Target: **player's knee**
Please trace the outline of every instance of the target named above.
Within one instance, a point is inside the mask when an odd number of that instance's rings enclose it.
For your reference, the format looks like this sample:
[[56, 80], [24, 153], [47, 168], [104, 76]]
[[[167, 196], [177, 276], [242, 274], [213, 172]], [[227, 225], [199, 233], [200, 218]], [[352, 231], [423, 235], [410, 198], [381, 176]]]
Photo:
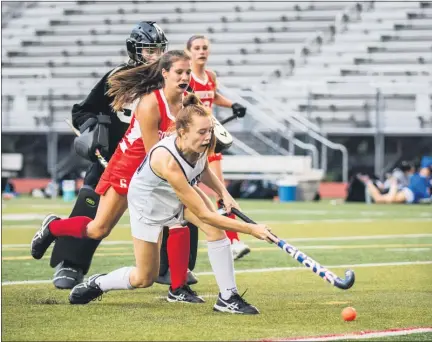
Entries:
[[217, 241], [226, 238], [226, 234], [225, 231], [211, 226], [207, 226], [205, 230], [203, 230], [206, 236], [206, 240], [209, 241]]
[[143, 288], [152, 286], [156, 281], [159, 275], [159, 274], [158, 270], [154, 269], [149, 269], [145, 268], [145, 269], [136, 268], [134, 273], [131, 277], [130, 281], [132, 286], [135, 287]]
[[137, 268], [136, 267], [136, 272], [132, 275], [130, 280], [133, 287], [142, 288], [144, 288], [152, 286], [155, 281], [156, 281], [159, 273], [153, 270], [145, 270]]
[[88, 238], [94, 239], [97, 240], [101, 240], [107, 237], [110, 233], [110, 231], [108, 231], [102, 228], [97, 228], [93, 229], [87, 229], [87, 234]]
[[96, 221], [92, 221], [89, 225], [87, 229], [87, 233], [88, 237], [93, 239], [100, 240], [101, 240], [107, 237], [110, 233], [112, 229], [112, 226], [103, 222]]

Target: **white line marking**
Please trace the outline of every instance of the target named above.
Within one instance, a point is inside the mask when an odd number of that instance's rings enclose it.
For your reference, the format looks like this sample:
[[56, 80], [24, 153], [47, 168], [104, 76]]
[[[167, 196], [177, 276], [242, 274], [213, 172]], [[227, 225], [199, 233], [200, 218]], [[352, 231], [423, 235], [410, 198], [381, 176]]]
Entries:
[[[432, 264], [432, 261], [415, 261], [413, 262], [400, 262], [378, 263], [357, 264], [345, 265], [336, 265], [326, 266], [326, 268], [351, 268], [374, 267], [403, 266], [412, 265], [427, 265]], [[236, 270], [235, 272], [236, 274], [249, 273], [265, 273], [270, 272], [289, 271], [308, 270], [307, 268], [299, 266], [301, 267], [286, 267], [266, 268], [256, 269]], [[2, 285], [17, 285], [40, 284], [51, 283], [53, 280], [29, 280], [25, 281], [8, 281], [2, 282]], [[201, 276], [213, 275], [213, 272], [197, 272], [196, 275]]]
[[[296, 208], [278, 209], [244, 209], [246, 214], [277, 214], [296, 215], [300, 214], [313, 215], [326, 215], [330, 214], [345, 215], [353, 215], [351, 214], [360, 215], [385, 215], [392, 216], [396, 214], [400, 214], [401, 212], [397, 210], [381, 211], [375, 211], [376, 207], [374, 208], [371, 207], [371, 210], [350, 210], [346, 206], [346, 209], [342, 210], [325, 210], [317, 209], [319, 210], [300, 209]], [[431, 212], [424, 211], [420, 211], [415, 214], [421, 215], [425, 214], [429, 216]]]
[[388, 248], [384, 249], [387, 251], [400, 252], [418, 252], [430, 250], [432, 248], [418, 248], [412, 247], [414, 248]]
[[296, 342], [305, 341], [332, 341], [336, 340], [357, 339], [363, 339], [383, 337], [407, 335], [411, 334], [432, 332], [432, 327], [426, 327], [424, 328], [416, 328], [396, 329], [392, 329], [380, 331], [374, 331], [354, 333], [345, 334], [331, 335], [312, 337], [298, 338], [276, 339], [271, 341], [298, 341]]
[[[267, 224], [282, 225], [301, 225], [313, 223], [364, 223], [393, 221], [402, 222], [431, 222], [432, 218], [403, 218], [387, 217], [389, 218], [373, 219], [345, 219], [341, 218], [327, 219], [305, 220], [289, 220], [291, 219], [283, 220], [270, 221], [264, 220], [259, 220], [260, 222], [264, 222]], [[11, 230], [22, 229], [32, 229], [36, 230], [40, 228], [37, 224], [33, 225], [11, 225], [5, 224], [5, 220], [3, 216], [2, 221], [2, 230], [11, 229]], [[117, 229], [122, 228], [130, 228], [130, 225], [127, 223], [117, 224], [116, 227]], [[24, 219], [18, 219], [14, 221], [27, 221]]]
[[[400, 239], [421, 238], [425, 237], [427, 238], [432, 237], [432, 234], [401, 234], [397, 235], [378, 235], [356, 236], [325, 237], [309, 238], [281, 238], [288, 242], [295, 242], [318, 241], [349, 241], [362, 240], [395, 239]], [[132, 245], [132, 241], [122, 240], [117, 241], [102, 241], [100, 245]], [[30, 247], [30, 244], [3, 244], [2, 249], [27, 247]], [[253, 240], [248, 240], [247, 243], [250, 244], [266, 244], [260, 240], [255, 239]], [[199, 242], [205, 245], [208, 242], [205, 240], [199, 240]]]

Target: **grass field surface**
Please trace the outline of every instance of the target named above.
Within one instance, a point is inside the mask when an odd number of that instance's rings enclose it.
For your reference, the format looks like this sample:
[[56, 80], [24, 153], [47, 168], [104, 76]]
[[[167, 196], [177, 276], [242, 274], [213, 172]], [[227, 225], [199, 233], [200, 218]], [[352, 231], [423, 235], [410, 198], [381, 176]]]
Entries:
[[[166, 302], [167, 287], [157, 284], [150, 288], [131, 291], [117, 291], [104, 294], [102, 301], [96, 301], [84, 306], [71, 306], [68, 302], [69, 291], [56, 290], [52, 284], [53, 269], [49, 267], [50, 249], [42, 260], [32, 260], [28, 245], [45, 215], [52, 212], [67, 217], [73, 204], [55, 200], [21, 198], [2, 202], [2, 339], [6, 341], [19, 340], [275, 340], [320, 337], [318, 338], [356, 340], [360, 338], [379, 340], [432, 340], [432, 207], [424, 205], [415, 206], [395, 205], [387, 206], [358, 204], [306, 203], [276, 203], [268, 201], [239, 201], [243, 211], [257, 221], [268, 223], [276, 234], [341, 276], [346, 268], [352, 268], [356, 274], [356, 282], [350, 290], [344, 291], [333, 287], [291, 258], [275, 246], [246, 236], [241, 237], [253, 249], [250, 254], [234, 263], [237, 271], [237, 284], [241, 294], [247, 289], [245, 298], [260, 309], [261, 314], [253, 317], [214, 313], [212, 309], [218, 290], [208, 260], [205, 239], [201, 234], [196, 270], [200, 282], [192, 288], [206, 299], [206, 304], [191, 305]], [[134, 259], [127, 213], [108, 238], [102, 242], [96, 253], [89, 274], [106, 273], [120, 267], [134, 265]], [[352, 305], [357, 311], [357, 320], [350, 322], [341, 320], [341, 310]], [[390, 335], [396, 328], [399, 335]], [[380, 332], [375, 335], [361, 332]]]

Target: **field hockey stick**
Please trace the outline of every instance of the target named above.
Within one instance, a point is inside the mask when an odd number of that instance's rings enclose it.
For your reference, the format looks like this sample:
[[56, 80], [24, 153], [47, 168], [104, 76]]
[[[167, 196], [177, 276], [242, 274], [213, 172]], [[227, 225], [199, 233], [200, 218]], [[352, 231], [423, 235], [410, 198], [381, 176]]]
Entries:
[[231, 115], [233, 116], [230, 116], [220, 121], [220, 124], [223, 125], [237, 118], [237, 116], [235, 115]]
[[[332, 272], [324, 267], [301, 251], [297, 248], [289, 244], [272, 233], [271, 233], [275, 239], [275, 244], [291, 256], [291, 257], [305, 266], [322, 278], [334, 286], [340, 289], [346, 290], [352, 287], [355, 281], [355, 275], [353, 271], [349, 270], [345, 271], [345, 279], [342, 279]], [[253, 220], [248, 217], [236, 208], [232, 208], [231, 212], [247, 223], [256, 224]]]
[[[100, 149], [96, 149], [95, 152], [95, 154], [100, 164], [105, 168], [108, 166], [108, 162], [106, 160], [102, 155], [99, 150]], [[73, 126], [71, 122], [67, 119], [65, 119], [66, 122], [70, 127], [74, 133], [78, 136], [82, 135], [81, 134], [80, 131]]]

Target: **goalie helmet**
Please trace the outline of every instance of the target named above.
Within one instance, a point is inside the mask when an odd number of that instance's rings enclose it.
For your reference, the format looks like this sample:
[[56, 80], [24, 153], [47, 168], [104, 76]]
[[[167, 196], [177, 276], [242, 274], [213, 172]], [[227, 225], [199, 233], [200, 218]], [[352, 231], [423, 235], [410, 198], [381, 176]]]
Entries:
[[161, 53], [165, 52], [168, 45], [168, 41], [163, 30], [154, 22], [150, 21], [142, 21], [137, 24], [133, 29], [129, 37], [126, 41], [127, 51], [130, 58], [133, 61], [137, 64], [143, 64], [147, 63], [147, 62], [142, 53], [143, 49], [149, 49], [149, 53], [151, 53], [152, 49], [161, 49]]

